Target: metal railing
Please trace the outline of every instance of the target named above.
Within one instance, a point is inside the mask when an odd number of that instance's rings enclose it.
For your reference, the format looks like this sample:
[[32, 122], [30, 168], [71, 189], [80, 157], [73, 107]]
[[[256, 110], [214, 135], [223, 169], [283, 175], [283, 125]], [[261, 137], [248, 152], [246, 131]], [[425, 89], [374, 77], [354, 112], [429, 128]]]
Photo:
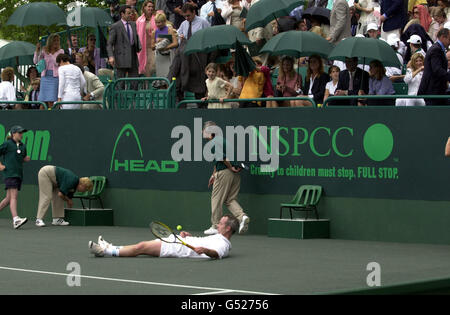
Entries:
[[[332, 101], [352, 100], [353, 99], [364, 100], [373, 99], [377, 100], [388, 99], [447, 99], [450, 97], [447, 95], [399, 95], [393, 94], [395, 95], [360, 95], [338, 96], [331, 96], [326, 99], [323, 104], [323, 107], [326, 107]], [[392, 107], [389, 105], [373, 105], [369, 107], [383, 106]], [[346, 105], [336, 105], [341, 107], [350, 106], [355, 107], [350, 104]], [[442, 104], [443, 107], [447, 104]], [[332, 106], [337, 106], [335, 105], [329, 105]]]
[[64, 105], [68, 105], [79, 104], [80, 106], [79, 110], [80, 109], [84, 109], [82, 107], [82, 105], [89, 105], [91, 104], [96, 105], [99, 107], [96, 109], [102, 110], [103, 108], [103, 102], [101, 101], [60, 101], [53, 104], [52, 110], [57, 110], [62, 109], [61, 106]]
[[[157, 77], [139, 77], [135, 78], [121, 78], [107, 84], [104, 91], [103, 106], [106, 109], [163, 109], [174, 108], [176, 96], [176, 85], [175, 81], [170, 82], [167, 78]], [[154, 88], [152, 84], [156, 81], [163, 81], [167, 84], [167, 88], [162, 89]]]
[[[48, 109], [47, 105], [43, 102], [37, 101], [2, 101], [0, 104], [0, 108], [2, 108], [6, 106], [4, 105], [17, 104], [39, 104], [39, 105], [44, 107], [45, 111], [46, 110]], [[14, 110], [16, 109], [11, 109]]]
[[[233, 103], [258, 102], [279, 101], [302, 100], [307, 101], [311, 103], [311, 107], [316, 108], [318, 107], [314, 99], [305, 96], [300, 97], [296, 96], [298, 97], [280, 97], [260, 98], [238, 99], [225, 99], [224, 98], [223, 103]], [[180, 108], [181, 105], [187, 104], [198, 103], [196, 104], [203, 103], [220, 103], [220, 101], [218, 100], [204, 100], [206, 101], [192, 99], [194, 100], [184, 100], [178, 103], [176, 107]]]

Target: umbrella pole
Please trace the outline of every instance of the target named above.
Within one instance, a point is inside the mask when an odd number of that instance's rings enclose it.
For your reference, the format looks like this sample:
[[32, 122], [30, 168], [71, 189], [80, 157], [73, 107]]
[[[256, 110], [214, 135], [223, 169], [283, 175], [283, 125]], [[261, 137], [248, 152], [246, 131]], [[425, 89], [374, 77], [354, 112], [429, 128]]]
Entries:
[[273, 16], [277, 24], [278, 28], [278, 32], [280, 32], [280, 29], [281, 27], [274, 13]]

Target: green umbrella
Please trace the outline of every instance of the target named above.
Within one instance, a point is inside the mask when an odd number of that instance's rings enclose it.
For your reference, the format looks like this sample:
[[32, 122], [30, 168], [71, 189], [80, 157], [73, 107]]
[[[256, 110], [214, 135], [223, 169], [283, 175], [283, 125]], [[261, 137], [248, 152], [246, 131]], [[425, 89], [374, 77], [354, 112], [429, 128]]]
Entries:
[[77, 7], [68, 12], [67, 18], [67, 26], [85, 26], [94, 28], [98, 26], [103, 27], [110, 26], [113, 21], [110, 15], [103, 10], [99, 8], [95, 7]]
[[15, 25], [21, 27], [31, 25], [35, 25], [50, 26], [56, 24], [66, 24], [66, 16], [63, 10], [55, 4], [47, 2], [33, 2], [21, 6], [16, 9], [7, 21], [6, 25]]
[[235, 47], [236, 47], [235, 56], [234, 70], [235, 70], [237, 76], [241, 76], [246, 77], [256, 68], [256, 66], [249, 54], [247, 52], [239, 42], [236, 42]]
[[377, 39], [360, 37], [351, 37], [341, 41], [329, 54], [328, 59], [345, 61], [346, 57], [350, 58], [354, 57], [358, 57], [360, 63], [365, 65], [370, 63], [373, 60], [379, 60], [385, 67], [388, 66], [401, 68], [402, 66], [395, 52], [385, 41]]
[[260, 1], [251, 6], [248, 12], [246, 20], [246, 27], [245, 29], [247, 32], [255, 28], [260, 27], [265, 27], [268, 23], [277, 18], [285, 16], [289, 16], [290, 12], [297, 7], [305, 3], [305, 0], [260, 0]]
[[316, 54], [322, 56], [323, 58], [327, 58], [333, 47], [326, 39], [312, 32], [304, 31], [287, 31], [289, 32], [284, 32], [277, 35], [267, 42], [261, 50], [260, 53], [268, 53], [271, 55], [288, 55], [297, 58]]
[[235, 48], [236, 42], [239, 41], [243, 45], [251, 45], [252, 43], [239, 29], [231, 25], [220, 25], [206, 28], [195, 32], [188, 41], [184, 53], [187, 55], [199, 52], [207, 53], [218, 50]]
[[0, 68], [11, 66], [13, 67], [17, 65], [28, 65], [33, 64], [33, 56], [36, 49], [36, 46], [30, 43], [22, 41], [13, 41], [5, 45], [0, 48]]

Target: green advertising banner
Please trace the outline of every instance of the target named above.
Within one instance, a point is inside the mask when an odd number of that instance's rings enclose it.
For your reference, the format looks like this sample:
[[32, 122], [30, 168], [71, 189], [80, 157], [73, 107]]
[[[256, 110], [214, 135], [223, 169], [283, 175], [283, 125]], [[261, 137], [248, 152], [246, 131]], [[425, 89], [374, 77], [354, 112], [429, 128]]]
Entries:
[[202, 137], [202, 126], [207, 121], [214, 121], [235, 150], [234, 155], [248, 166], [248, 170], [242, 170], [242, 193], [273, 194], [293, 194], [300, 184], [317, 184], [323, 186], [326, 196], [423, 200], [450, 200], [447, 184], [450, 172], [450, 159], [444, 158], [444, 146], [450, 134], [449, 125], [450, 109], [444, 108], [371, 108], [283, 108], [275, 109], [114, 111], [2, 111], [0, 118], [0, 139], [4, 139], [10, 127], [18, 124], [29, 130], [23, 137], [32, 160], [24, 168], [24, 184], [37, 184], [37, 174], [41, 166], [50, 164], [69, 168], [81, 176], [102, 175], [107, 177], [108, 187], [117, 188], [192, 191], [206, 191], [214, 163], [208, 160], [209, 145]]

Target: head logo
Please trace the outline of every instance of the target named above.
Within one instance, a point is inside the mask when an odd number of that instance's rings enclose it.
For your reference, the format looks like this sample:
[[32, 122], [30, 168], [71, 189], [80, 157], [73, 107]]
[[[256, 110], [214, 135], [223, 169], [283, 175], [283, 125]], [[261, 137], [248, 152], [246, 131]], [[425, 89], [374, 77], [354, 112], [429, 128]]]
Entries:
[[[38, 130], [34, 131], [30, 130], [23, 134], [22, 142], [26, 145], [27, 153], [33, 161], [51, 161], [51, 156], [48, 156], [48, 153], [50, 141], [50, 132], [47, 130]], [[3, 142], [4, 138], [5, 140], [8, 132], [2, 124], [0, 124], [0, 142]]]
[[363, 139], [363, 144], [364, 150], [368, 157], [374, 161], [379, 162], [386, 160], [392, 153], [394, 141], [392, 133], [390, 129], [386, 125], [378, 123], [369, 127], [365, 133]]
[[[121, 171], [130, 172], [148, 172], [152, 171], [160, 173], [174, 173], [178, 172], [178, 162], [171, 160], [164, 160], [160, 161], [152, 160], [145, 161], [139, 137], [134, 127], [130, 124], [126, 124], [122, 129], [119, 134], [117, 138], [113, 149], [111, 161], [110, 166], [110, 172], [117, 172]], [[130, 145], [129, 142], [134, 140], [138, 149], [139, 155], [139, 159], [135, 160], [125, 159], [117, 159], [117, 148], [121, 139], [125, 134], [126, 140]]]

